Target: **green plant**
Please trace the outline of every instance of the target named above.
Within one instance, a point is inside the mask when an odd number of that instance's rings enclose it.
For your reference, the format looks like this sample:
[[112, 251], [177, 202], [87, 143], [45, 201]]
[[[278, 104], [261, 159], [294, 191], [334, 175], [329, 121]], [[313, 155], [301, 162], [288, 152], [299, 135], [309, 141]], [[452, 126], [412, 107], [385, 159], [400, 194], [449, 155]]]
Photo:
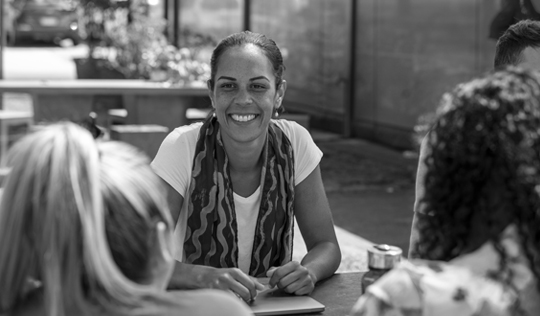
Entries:
[[89, 48], [89, 57], [90, 59], [94, 58], [97, 50], [102, 47], [106, 47], [110, 45], [110, 41], [105, 30], [107, 24], [115, 15], [117, 10], [121, 9], [126, 7], [127, 2], [123, 1], [109, 0], [79, 0], [79, 4], [82, 10], [81, 20], [82, 24], [81, 30], [82, 36]]
[[[201, 61], [196, 57], [201, 49], [200, 45], [187, 48], [177, 48], [169, 43], [164, 33], [167, 22], [163, 19], [148, 18], [146, 0], [131, 0], [129, 6], [118, 6], [106, 8], [102, 6], [102, 32], [99, 37], [100, 41], [92, 48], [92, 57], [98, 57], [107, 60], [111, 66], [122, 73], [129, 79], [148, 79], [182, 85], [204, 84], [209, 77], [210, 71], [208, 63]], [[102, 0], [102, 5], [107, 1]], [[94, 3], [93, 8], [98, 7]]]

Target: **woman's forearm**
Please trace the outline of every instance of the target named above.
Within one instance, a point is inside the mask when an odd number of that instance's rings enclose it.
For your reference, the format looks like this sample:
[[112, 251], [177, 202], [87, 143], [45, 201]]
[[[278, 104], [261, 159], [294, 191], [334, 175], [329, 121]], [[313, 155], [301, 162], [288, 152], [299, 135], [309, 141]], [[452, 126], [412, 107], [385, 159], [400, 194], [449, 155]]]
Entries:
[[341, 262], [341, 252], [338, 244], [331, 242], [324, 242], [316, 245], [306, 254], [302, 260], [301, 264], [308, 269], [318, 281], [322, 280], [329, 277], [335, 273]]

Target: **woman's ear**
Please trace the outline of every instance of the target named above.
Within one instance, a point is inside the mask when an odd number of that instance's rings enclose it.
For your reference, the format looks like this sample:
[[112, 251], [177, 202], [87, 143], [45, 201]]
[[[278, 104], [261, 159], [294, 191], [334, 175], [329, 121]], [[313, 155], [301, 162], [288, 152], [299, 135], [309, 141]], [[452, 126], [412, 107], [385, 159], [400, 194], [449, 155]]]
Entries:
[[215, 108], [214, 104], [213, 95], [213, 87], [212, 80], [210, 79], [206, 81], [208, 82], [207, 83], [208, 95], [211, 101], [211, 104], [212, 108]]
[[282, 101], [283, 99], [287, 88], [287, 84], [286, 80], [282, 80], [280, 87], [278, 88], [278, 92], [277, 92], [280, 98], [281, 98]]
[[282, 105], [282, 104], [287, 86], [287, 82], [284, 80], [283, 79], [276, 93], [275, 108], [276, 112]]

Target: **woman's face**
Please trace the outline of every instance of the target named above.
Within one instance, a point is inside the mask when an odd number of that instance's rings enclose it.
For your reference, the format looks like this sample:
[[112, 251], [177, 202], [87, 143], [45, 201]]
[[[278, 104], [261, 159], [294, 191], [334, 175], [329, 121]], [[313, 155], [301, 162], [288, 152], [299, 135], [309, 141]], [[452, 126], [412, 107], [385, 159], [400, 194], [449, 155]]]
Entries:
[[280, 106], [285, 90], [285, 81], [277, 91], [276, 88], [276, 80], [271, 62], [261, 49], [256, 46], [250, 44], [242, 46], [232, 47], [227, 50], [219, 57], [214, 82], [214, 90], [210, 92], [213, 106], [221, 129], [224, 142], [232, 141], [241, 143], [265, 140], [267, 129], [275, 109]]

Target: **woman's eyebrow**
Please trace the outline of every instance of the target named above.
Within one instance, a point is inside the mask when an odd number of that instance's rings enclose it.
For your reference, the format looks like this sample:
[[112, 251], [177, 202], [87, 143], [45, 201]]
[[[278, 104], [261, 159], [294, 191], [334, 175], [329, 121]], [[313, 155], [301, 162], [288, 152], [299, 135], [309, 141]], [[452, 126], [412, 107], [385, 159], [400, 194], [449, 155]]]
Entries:
[[236, 79], [232, 77], [225, 76], [221, 76], [216, 80], [229, 80], [236, 81]]
[[263, 76], [260, 76], [252, 78], [251, 77], [250, 81], [253, 81], [261, 79], [265, 80], [270, 82], [270, 81], [267, 77]]

